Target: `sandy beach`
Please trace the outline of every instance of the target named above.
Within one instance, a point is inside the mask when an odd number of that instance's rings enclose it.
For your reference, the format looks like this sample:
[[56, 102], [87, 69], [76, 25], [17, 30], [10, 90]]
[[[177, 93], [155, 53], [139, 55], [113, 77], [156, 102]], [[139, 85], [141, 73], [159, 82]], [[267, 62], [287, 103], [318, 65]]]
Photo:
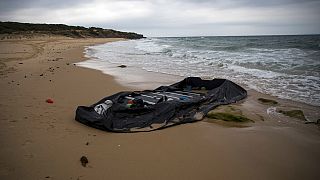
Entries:
[[[220, 108], [229, 108], [240, 112], [254, 121], [247, 123], [230, 123], [208, 119], [196, 123], [186, 124], [147, 133], [111, 133], [91, 128], [79, 123], [74, 120], [76, 106], [89, 105], [104, 97], [120, 91], [132, 90], [134, 86], [124, 87], [125, 83], [119, 84], [113, 76], [107, 75], [98, 71], [76, 66], [74, 63], [85, 60], [83, 49], [87, 46], [121, 40], [108, 38], [92, 39], [74, 39], [62, 37], [38, 37], [40, 38], [1, 40], [0, 45], [0, 128], [0, 141], [2, 146], [0, 150], [0, 179], [54, 179], [58, 180], [71, 179], [209, 179], [320, 179], [320, 175], [317, 170], [320, 160], [320, 130], [318, 125], [312, 124], [306, 124], [301, 120], [285, 116], [274, 112], [274, 106], [258, 102], [257, 98], [261, 97], [275, 100], [280, 103], [276, 108], [293, 109], [301, 109], [309, 120], [316, 121], [319, 117], [319, 107], [304, 104], [276, 98], [249, 90], [248, 98], [236, 104]], [[87, 167], [83, 167], [80, 162], [81, 156], [86, 156], [89, 162]], [[53, 99], [53, 104], [45, 103], [48, 98]], [[164, 77], [160, 74], [153, 74], [152, 76]], [[140, 87], [136, 82], [135, 87]]]

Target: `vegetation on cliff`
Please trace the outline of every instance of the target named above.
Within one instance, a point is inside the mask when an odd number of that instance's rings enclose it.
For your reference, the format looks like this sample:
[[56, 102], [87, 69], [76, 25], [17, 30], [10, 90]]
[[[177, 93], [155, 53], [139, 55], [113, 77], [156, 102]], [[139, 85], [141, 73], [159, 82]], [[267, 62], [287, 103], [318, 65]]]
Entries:
[[71, 26], [63, 24], [36, 24], [30, 23], [8, 22], [0, 22], [0, 34], [41, 34], [54, 35], [58, 35], [75, 38], [115, 38], [138, 39], [143, 38], [143, 35], [131, 32], [123, 32], [110, 29], [105, 29], [101, 28], [93, 27], [88, 28], [80, 26]]

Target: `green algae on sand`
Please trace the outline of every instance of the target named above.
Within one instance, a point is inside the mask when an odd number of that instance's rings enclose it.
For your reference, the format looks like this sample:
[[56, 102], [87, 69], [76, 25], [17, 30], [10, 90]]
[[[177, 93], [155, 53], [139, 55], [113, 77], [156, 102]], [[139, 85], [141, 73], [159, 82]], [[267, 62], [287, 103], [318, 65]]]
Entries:
[[209, 113], [207, 116], [208, 118], [213, 119], [217, 119], [225, 121], [240, 122], [246, 122], [250, 121], [255, 122], [241, 115], [237, 115], [228, 113], [220, 112], [216, 112], [218, 113]]
[[279, 103], [277, 101], [269, 99], [263, 98], [258, 98], [258, 101], [264, 104], [272, 105], [276, 105]]
[[291, 110], [287, 111], [283, 110], [278, 110], [278, 112], [290, 117], [297, 118], [297, 119], [306, 120], [306, 119], [302, 110]]

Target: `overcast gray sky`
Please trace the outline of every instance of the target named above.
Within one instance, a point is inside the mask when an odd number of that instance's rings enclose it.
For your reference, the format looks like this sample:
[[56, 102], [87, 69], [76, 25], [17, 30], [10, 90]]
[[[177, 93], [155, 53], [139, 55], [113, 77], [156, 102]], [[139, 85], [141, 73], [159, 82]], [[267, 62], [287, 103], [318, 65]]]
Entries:
[[147, 36], [183, 36], [226, 35], [258, 35], [281, 34], [320, 34], [320, 0], [0, 0], [0, 21], [11, 21], [41, 23], [60, 23], [72, 25], [79, 25], [88, 27], [94, 26], [141, 33]]

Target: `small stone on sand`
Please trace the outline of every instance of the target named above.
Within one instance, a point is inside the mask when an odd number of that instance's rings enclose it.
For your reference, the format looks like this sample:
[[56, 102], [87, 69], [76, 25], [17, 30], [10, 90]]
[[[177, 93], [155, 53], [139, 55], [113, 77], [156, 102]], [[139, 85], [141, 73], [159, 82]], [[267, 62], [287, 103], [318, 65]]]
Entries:
[[83, 167], [86, 167], [87, 163], [89, 162], [86, 156], [82, 156], [80, 159], [80, 161]]

